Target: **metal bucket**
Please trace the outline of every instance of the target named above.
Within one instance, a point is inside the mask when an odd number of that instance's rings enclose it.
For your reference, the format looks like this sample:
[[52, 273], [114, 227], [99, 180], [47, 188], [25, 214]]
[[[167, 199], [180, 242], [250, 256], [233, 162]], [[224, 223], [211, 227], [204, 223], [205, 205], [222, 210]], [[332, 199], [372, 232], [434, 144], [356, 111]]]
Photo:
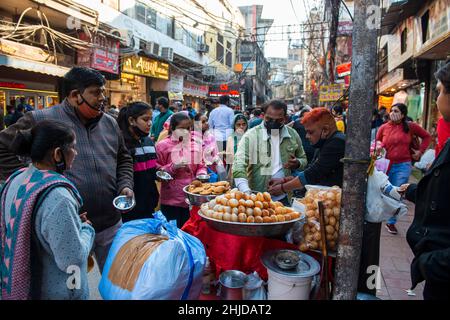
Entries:
[[221, 289], [220, 296], [222, 300], [243, 300], [243, 289], [247, 280], [246, 274], [240, 271], [236, 270], [229, 270], [220, 274], [219, 281], [221, 285]]

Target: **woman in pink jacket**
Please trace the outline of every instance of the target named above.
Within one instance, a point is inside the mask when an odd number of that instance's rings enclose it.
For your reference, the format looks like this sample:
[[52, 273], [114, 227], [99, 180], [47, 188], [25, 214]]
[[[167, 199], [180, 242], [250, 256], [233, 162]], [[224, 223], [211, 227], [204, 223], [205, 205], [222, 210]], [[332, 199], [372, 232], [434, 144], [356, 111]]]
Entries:
[[185, 195], [182, 189], [189, 184], [199, 175], [208, 173], [202, 158], [202, 145], [192, 138], [191, 125], [191, 120], [189, 116], [184, 113], [180, 112], [173, 115], [170, 122], [169, 135], [163, 140], [157, 143], [156, 150], [158, 159], [157, 164], [158, 169], [169, 173], [174, 179], [167, 182], [163, 181], [161, 185], [160, 199], [161, 205], [161, 210], [168, 220], [176, 220], [180, 229], [189, 218], [189, 206], [185, 201]]

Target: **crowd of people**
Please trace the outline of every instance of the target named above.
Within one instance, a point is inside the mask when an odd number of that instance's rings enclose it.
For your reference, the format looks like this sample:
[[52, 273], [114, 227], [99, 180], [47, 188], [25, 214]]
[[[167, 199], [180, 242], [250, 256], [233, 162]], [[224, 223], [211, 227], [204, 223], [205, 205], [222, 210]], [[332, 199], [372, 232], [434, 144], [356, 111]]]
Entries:
[[[165, 97], [158, 98], [155, 108], [144, 102], [130, 102], [120, 108], [103, 108], [105, 101], [105, 78], [98, 72], [90, 68], [74, 67], [64, 76], [66, 96], [61, 105], [25, 113], [0, 133], [0, 180], [4, 180], [0, 195], [1, 299], [86, 299], [89, 294], [86, 280], [80, 290], [71, 290], [66, 285], [67, 267], [71, 265], [81, 266], [83, 280], [87, 279], [87, 261], [90, 254], [94, 256], [101, 272], [115, 235], [123, 223], [135, 219], [150, 218], [159, 207], [168, 220], [175, 220], [179, 229], [190, 218], [190, 211], [182, 189], [200, 175], [210, 174], [211, 179], [227, 180], [242, 192], [269, 192], [274, 200], [289, 206], [292, 195], [303, 196], [306, 185], [342, 186], [346, 123], [346, 111], [341, 107], [296, 108], [290, 115], [287, 104], [280, 100], [273, 100], [249, 113], [234, 111], [230, 106], [230, 96], [221, 96], [215, 109], [196, 110], [190, 105], [184, 110], [171, 106]], [[390, 161], [389, 181], [416, 204], [415, 219], [406, 237], [416, 257], [412, 264], [412, 285], [425, 280], [425, 298], [449, 297], [450, 230], [447, 199], [450, 146], [446, 143], [450, 129], [450, 62], [436, 74], [440, 92], [437, 105], [443, 117], [438, 123], [436, 157], [418, 185], [407, 185], [413, 162], [421, 160], [431, 141], [431, 135], [407, 117], [407, 105], [394, 104], [388, 114], [385, 109], [374, 113], [372, 125], [376, 132], [375, 139]], [[113, 206], [113, 199], [119, 195], [134, 197], [137, 203], [132, 211], [121, 215]], [[168, 172], [174, 180], [157, 182], [156, 170]], [[386, 224], [389, 232], [396, 233], [394, 218]]]

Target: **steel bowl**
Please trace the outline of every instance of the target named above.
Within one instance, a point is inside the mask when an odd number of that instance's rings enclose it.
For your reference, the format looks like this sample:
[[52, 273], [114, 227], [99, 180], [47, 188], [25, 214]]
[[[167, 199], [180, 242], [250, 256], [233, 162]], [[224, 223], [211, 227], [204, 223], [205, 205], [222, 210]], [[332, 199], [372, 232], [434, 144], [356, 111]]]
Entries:
[[195, 178], [198, 180], [202, 182], [202, 183], [209, 182], [210, 176], [211, 175], [205, 174], [203, 175], [199, 175]]
[[117, 197], [113, 200], [113, 204], [116, 209], [123, 213], [127, 212], [133, 209], [136, 204], [134, 197], [130, 197], [123, 195]]
[[156, 172], [156, 174], [157, 178], [162, 181], [168, 181], [173, 180], [173, 177], [168, 173], [164, 171], [160, 171], [162, 170]]
[[191, 192], [187, 191], [189, 187], [189, 185], [183, 188], [183, 190], [186, 196], [187, 200], [188, 203], [193, 206], [200, 206], [204, 203], [206, 203], [216, 198], [219, 195], [202, 195], [190, 193]]
[[236, 222], [222, 221], [207, 217], [199, 210], [198, 214], [202, 217], [210, 227], [218, 231], [231, 234], [242, 236], [269, 237], [275, 237], [284, 236], [295, 223], [304, 219], [305, 219], [305, 215], [293, 220], [283, 222], [265, 223], [244, 223]]

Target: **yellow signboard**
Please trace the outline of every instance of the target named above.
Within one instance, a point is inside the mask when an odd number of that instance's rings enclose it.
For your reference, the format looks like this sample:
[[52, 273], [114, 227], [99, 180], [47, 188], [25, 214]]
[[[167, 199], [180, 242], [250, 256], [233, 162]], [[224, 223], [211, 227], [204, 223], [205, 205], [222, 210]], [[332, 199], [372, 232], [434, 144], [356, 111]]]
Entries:
[[334, 102], [338, 100], [342, 97], [344, 93], [344, 89], [345, 85], [343, 84], [332, 84], [334, 85], [330, 85], [320, 86], [320, 96], [319, 101], [322, 102]]
[[138, 75], [156, 78], [160, 79], [169, 80], [169, 64], [145, 57], [133, 56], [124, 59], [123, 67], [122, 72]]

